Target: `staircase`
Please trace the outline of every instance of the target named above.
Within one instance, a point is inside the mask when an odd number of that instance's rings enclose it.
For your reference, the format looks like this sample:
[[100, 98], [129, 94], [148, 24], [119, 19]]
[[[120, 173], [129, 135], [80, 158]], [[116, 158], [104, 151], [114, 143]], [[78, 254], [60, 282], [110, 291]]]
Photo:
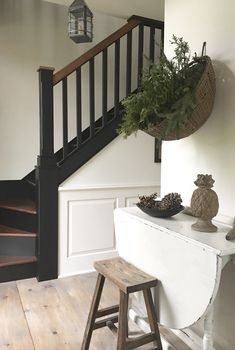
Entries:
[[34, 190], [32, 186], [25, 181], [1, 181], [0, 184], [0, 281], [2, 282], [31, 277], [36, 276], [37, 266], [37, 213], [34, 195]]
[[[44, 67], [39, 67], [40, 119], [40, 154], [38, 158], [36, 169], [27, 175], [22, 180], [8, 181], [0, 181], [0, 282], [8, 281], [36, 276], [39, 281], [57, 278], [58, 274], [58, 186], [66, 179], [114, 139], [117, 135], [117, 129], [120, 124], [123, 113], [121, 105], [120, 88], [120, 72], [121, 66], [120, 59], [124, 54], [126, 58], [125, 73], [126, 77], [124, 98], [137, 89], [139, 85], [143, 68], [143, 54], [147, 31], [150, 60], [156, 58], [155, 39], [157, 33], [163, 39], [164, 26], [163, 22], [136, 16], [132, 16], [125, 25], [61, 70], [54, 74], [54, 68]], [[54, 153], [54, 87], [61, 83], [61, 95], [63, 126], [63, 145], [58, 151]], [[76, 113], [76, 136], [69, 141], [68, 125], [69, 113], [69, 78], [73, 74], [75, 79]], [[88, 65], [89, 79], [89, 126], [84, 129], [82, 123], [82, 105], [83, 101], [82, 90], [82, 68]], [[95, 58], [101, 55], [102, 77], [100, 84], [102, 91], [102, 116], [96, 118], [95, 107]], [[112, 108], [108, 110], [108, 64], [110, 57], [110, 47], [114, 48], [114, 102]], [[138, 52], [137, 57], [132, 53], [133, 41], [132, 34], [134, 29], [138, 31]], [[135, 78], [136, 83], [133, 84], [133, 63], [137, 59], [137, 70]], [[126, 40], [125, 53], [121, 52], [121, 40]]]

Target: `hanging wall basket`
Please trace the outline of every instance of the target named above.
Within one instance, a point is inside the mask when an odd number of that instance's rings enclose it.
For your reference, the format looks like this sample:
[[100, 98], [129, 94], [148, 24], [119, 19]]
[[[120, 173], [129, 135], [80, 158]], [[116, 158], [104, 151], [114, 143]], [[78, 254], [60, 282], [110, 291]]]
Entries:
[[209, 117], [212, 111], [214, 102], [216, 87], [215, 79], [215, 75], [211, 60], [208, 56], [204, 56], [206, 61], [205, 69], [196, 87], [195, 92], [195, 107], [190, 117], [180, 129], [174, 132], [167, 134], [167, 136], [163, 137], [167, 124], [166, 120], [162, 122], [143, 130], [143, 131], [156, 138], [166, 140], [175, 140], [183, 138], [188, 136], [192, 134], [200, 128], [206, 121]]

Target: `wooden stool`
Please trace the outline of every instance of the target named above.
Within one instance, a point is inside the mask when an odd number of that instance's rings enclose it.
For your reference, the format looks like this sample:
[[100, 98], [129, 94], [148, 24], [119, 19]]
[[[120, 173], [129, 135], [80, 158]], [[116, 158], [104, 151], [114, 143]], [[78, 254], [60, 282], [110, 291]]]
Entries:
[[[156, 286], [158, 282], [157, 279], [143, 272], [127, 262], [123, 258], [116, 258], [95, 262], [94, 266], [98, 273], [98, 277], [85, 331], [81, 350], [88, 350], [93, 330], [107, 326], [113, 330], [117, 330], [117, 327], [113, 324], [118, 322], [118, 331], [117, 350], [125, 350], [134, 349], [148, 343], [153, 342], [155, 347], [151, 350], [162, 350], [162, 346], [151, 292], [150, 288]], [[128, 300], [129, 294], [138, 291], [143, 291], [151, 332], [134, 338], [128, 338], [128, 321], [127, 317], [128, 309]], [[105, 280], [105, 277], [109, 279], [120, 289], [120, 304], [103, 309], [98, 310], [100, 300]], [[105, 316], [110, 315], [115, 313], [119, 313], [119, 315], [115, 315], [98, 321], [95, 319]]]

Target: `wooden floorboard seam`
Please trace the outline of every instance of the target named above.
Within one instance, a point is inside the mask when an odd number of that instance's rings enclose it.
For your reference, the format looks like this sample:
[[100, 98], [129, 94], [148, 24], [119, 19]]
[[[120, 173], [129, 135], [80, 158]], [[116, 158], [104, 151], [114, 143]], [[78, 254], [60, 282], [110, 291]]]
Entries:
[[32, 341], [33, 349], [36, 350], [33, 338], [29, 325], [25, 312], [23, 304], [21, 297], [21, 295], [18, 287], [18, 283], [16, 280], [15, 284], [16, 282], [16, 287], [18, 292], [19, 298], [23, 313], [24, 317], [24, 318], [26, 322], [30, 337]]

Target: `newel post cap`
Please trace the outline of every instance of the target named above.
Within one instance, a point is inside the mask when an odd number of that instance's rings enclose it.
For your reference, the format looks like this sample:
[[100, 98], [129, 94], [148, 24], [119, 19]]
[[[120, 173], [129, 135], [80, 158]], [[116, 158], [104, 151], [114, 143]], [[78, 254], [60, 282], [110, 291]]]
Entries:
[[56, 69], [54, 67], [40, 66], [37, 71], [38, 72], [42, 71], [43, 70], [53, 71]]

